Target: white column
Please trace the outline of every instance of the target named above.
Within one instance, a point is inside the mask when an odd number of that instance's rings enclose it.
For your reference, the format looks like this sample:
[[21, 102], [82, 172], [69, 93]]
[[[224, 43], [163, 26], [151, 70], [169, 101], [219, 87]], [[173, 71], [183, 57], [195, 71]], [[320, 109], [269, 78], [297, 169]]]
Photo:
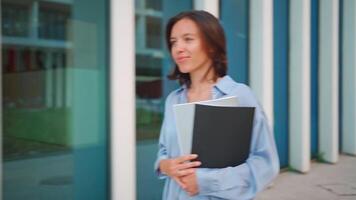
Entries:
[[290, 18], [289, 27], [290, 35], [289, 66], [289, 110], [290, 108], [289, 117], [289, 162], [291, 167], [301, 172], [307, 172], [310, 168], [310, 97], [311, 99], [310, 90], [311, 85], [310, 82], [310, 38], [311, 31], [310, 27], [311, 5], [309, 0], [290, 0]]
[[253, 90], [256, 94], [264, 109], [268, 119], [271, 128], [273, 128], [273, 1], [271, 0], [250, 0], [250, 48], [249, 52], [250, 74], [249, 72], [250, 85]]
[[339, 68], [338, 47], [339, 16], [338, 18], [339, 0], [325, 0], [320, 1], [319, 30], [319, 105], [319, 153], [324, 160], [331, 163], [336, 163], [338, 160], [338, 155], [339, 151], [338, 146], [339, 139], [338, 134], [338, 122], [339, 118], [338, 105], [338, 72]]
[[194, 9], [197, 10], [204, 10], [212, 14], [216, 17], [219, 18], [219, 0], [194, 0]]
[[111, 196], [113, 200], [136, 200], [136, 173], [135, 132], [135, 35], [134, 26], [135, 20], [134, 0], [127, 1], [111, 1], [110, 36], [111, 59], [110, 66], [110, 72], [111, 116], [111, 154]]
[[349, 154], [356, 155], [356, 91], [356, 25], [356, 0], [343, 0], [343, 24], [342, 37], [343, 41], [342, 61], [343, 65], [342, 82], [342, 91], [343, 97], [342, 106], [343, 110], [342, 123], [342, 151]]

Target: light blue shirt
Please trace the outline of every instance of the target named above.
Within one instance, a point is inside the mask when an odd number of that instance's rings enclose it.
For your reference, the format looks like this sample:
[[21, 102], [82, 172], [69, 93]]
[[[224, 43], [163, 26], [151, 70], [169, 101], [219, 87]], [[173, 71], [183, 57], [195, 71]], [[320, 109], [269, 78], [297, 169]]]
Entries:
[[163, 200], [213, 200], [217, 199], [242, 200], [246, 200], [253, 199], [259, 191], [263, 190], [277, 175], [279, 171], [279, 160], [273, 135], [270, 129], [265, 115], [261, 107], [249, 87], [243, 84], [237, 83], [228, 76], [225, 76], [219, 80], [213, 88], [212, 95], [213, 99], [230, 96], [237, 96], [239, 104], [239, 106], [256, 107], [253, 125], [253, 130], [249, 156], [245, 163], [237, 166], [218, 169], [198, 168], [196, 171], [199, 190], [199, 194], [195, 196], [191, 197], [171, 178], [160, 173], [158, 166], [160, 160], [179, 156], [179, 149], [175, 124], [173, 113], [173, 104], [187, 103], [187, 88], [183, 86], [176, 90], [170, 93], [166, 100], [165, 107], [164, 117], [159, 140], [159, 149], [157, 159], [155, 165], [155, 170], [159, 177], [165, 180], [163, 195]]

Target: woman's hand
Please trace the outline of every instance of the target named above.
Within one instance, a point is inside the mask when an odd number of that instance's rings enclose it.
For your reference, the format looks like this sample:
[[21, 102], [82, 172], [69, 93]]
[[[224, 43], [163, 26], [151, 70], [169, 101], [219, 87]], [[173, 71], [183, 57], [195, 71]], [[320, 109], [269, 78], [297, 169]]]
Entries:
[[197, 161], [192, 162], [188, 162], [197, 158], [197, 154], [189, 154], [191, 155], [182, 156], [171, 159], [167, 159], [161, 160], [159, 165], [160, 169], [161, 172], [169, 176], [173, 179], [184, 189], [188, 186], [181, 181], [181, 177], [182, 177], [195, 173], [195, 169], [194, 168], [201, 165], [201, 162]]
[[199, 190], [197, 181], [196, 172], [193, 173], [188, 175], [181, 178], [182, 183], [185, 184], [186, 187], [185, 190], [190, 196], [193, 196], [199, 193]]

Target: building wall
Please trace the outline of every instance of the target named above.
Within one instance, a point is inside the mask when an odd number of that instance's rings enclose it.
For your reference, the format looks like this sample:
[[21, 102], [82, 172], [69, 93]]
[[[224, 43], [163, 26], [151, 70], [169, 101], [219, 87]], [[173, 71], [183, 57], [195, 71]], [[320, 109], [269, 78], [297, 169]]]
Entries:
[[[101, 182], [112, 181], [97, 193], [107, 197], [110, 190], [112, 199], [159, 199], [162, 192], [163, 182], [157, 179], [152, 168], [156, 155], [160, 126], [162, 122], [164, 101], [169, 92], [177, 88], [178, 84], [167, 80], [166, 76], [171, 72], [173, 63], [165, 46], [164, 27], [169, 18], [181, 11], [196, 9], [209, 11], [219, 18], [226, 32], [229, 62], [229, 75], [238, 81], [248, 84], [253, 90], [264, 109], [275, 137], [281, 166], [288, 167], [304, 173], [309, 172], [311, 159], [337, 164], [340, 152], [356, 156], [356, 80], [356, 63], [355, 59], [356, 45], [356, 3], [352, 0], [216, 0], [212, 1], [192, 0], [177, 1], [159, 0], [111, 1], [109, 6], [98, 1], [52, 0], [47, 2], [63, 4], [56, 8], [66, 16], [73, 11], [75, 20], [64, 26], [56, 26], [56, 30], [64, 34], [53, 34], [37, 27], [38, 20], [26, 21], [26, 12], [33, 19], [39, 16], [39, 1], [16, 0], [15, 8], [19, 10], [18, 19], [22, 27], [31, 25], [31, 29], [19, 29], [14, 32], [4, 25], [16, 15], [9, 13], [2, 15], [2, 48], [2, 83], [8, 86], [2, 97], [4, 108], [19, 107], [34, 110], [53, 108], [72, 108], [70, 121], [64, 121], [65, 131], [52, 133], [60, 136], [43, 138], [27, 134], [25, 139], [36, 140], [50, 144], [85, 147], [99, 141], [101, 145], [87, 151], [78, 148], [73, 152], [75, 180], [84, 183], [75, 187], [79, 190], [90, 189], [94, 184], [86, 180], [87, 173], [95, 173], [96, 168], [101, 171]], [[99, 154], [102, 165], [89, 158]], [[91, 14], [98, 9], [102, 10], [99, 18]], [[110, 21], [102, 14], [110, 9]], [[24, 5], [33, 5], [28, 10], [24, 9]], [[110, 66], [110, 72], [104, 70], [105, 66]], [[107, 172], [102, 167], [110, 164]], [[19, 137], [21, 133], [16, 132], [12, 135]], [[27, 39], [23, 40], [22, 35], [29, 35]], [[75, 27], [65, 31], [64, 27]], [[48, 24], [56, 24], [49, 19]], [[110, 149], [106, 145], [110, 140]], [[36, 40], [41, 37], [47, 40]], [[77, 193], [78, 197], [85, 193]]]

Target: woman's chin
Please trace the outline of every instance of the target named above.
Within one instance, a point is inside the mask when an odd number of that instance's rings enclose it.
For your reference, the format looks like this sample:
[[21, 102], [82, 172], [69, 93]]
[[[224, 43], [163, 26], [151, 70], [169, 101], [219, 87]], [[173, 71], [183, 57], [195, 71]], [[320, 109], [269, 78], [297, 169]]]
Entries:
[[191, 71], [191, 69], [186, 67], [179, 67], [179, 71], [182, 73], [190, 73]]

